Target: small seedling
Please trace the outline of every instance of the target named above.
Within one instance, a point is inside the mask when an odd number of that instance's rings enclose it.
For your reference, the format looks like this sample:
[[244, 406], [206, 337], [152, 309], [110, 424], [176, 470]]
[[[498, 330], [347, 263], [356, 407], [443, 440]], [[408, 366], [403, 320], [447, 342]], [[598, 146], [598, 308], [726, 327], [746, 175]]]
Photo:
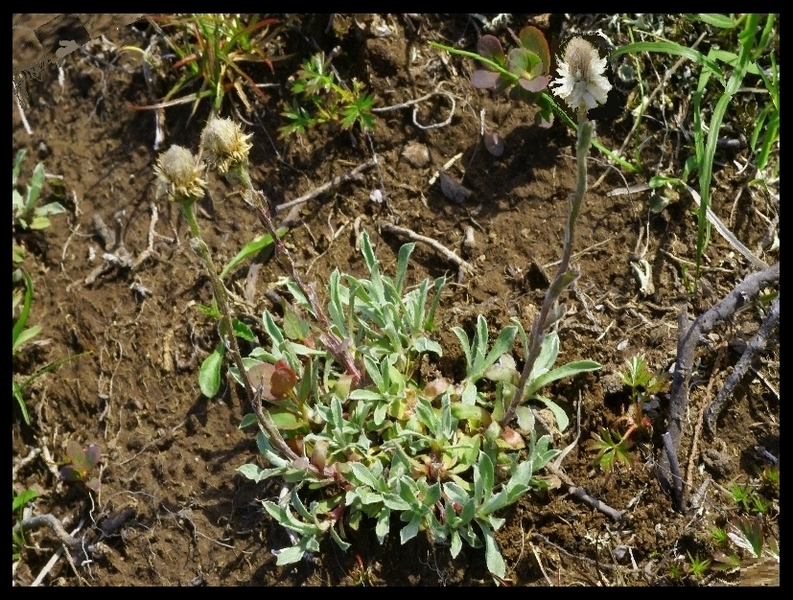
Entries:
[[669, 566], [668, 571], [668, 575], [671, 580], [676, 582], [681, 580], [683, 576], [684, 572], [682, 566], [676, 563], [677, 562], [672, 562]]
[[711, 559], [701, 559], [696, 554], [693, 558], [689, 552], [688, 555], [689, 562], [688, 573], [696, 578], [700, 578], [704, 576], [707, 571], [710, 567], [711, 563]]
[[312, 127], [331, 122], [339, 122], [343, 130], [351, 129], [357, 122], [364, 131], [374, 130], [375, 121], [371, 111], [374, 104], [374, 96], [366, 93], [364, 84], [357, 80], [353, 80], [351, 89], [339, 82], [330, 66], [332, 57], [326, 58], [322, 52], [316, 54], [304, 63], [296, 75], [291, 90], [294, 97], [293, 101], [282, 113], [290, 122], [279, 130], [282, 138], [292, 134], [302, 134]]
[[728, 488], [733, 504], [740, 507], [745, 513], [761, 514], [765, 514], [770, 507], [770, 503], [763, 498], [754, 488], [751, 484], [741, 484], [733, 481]]
[[[28, 489], [13, 497], [13, 508], [12, 512], [14, 520], [21, 522], [24, 509], [27, 505], [41, 494], [33, 490]], [[12, 531], [12, 561], [19, 561], [21, 548], [25, 545], [24, 531], [20, 526]]]
[[618, 463], [629, 467], [633, 465], [635, 457], [631, 450], [634, 444], [631, 440], [626, 439], [610, 429], [602, 428], [599, 436], [597, 433], [592, 433], [592, 439], [588, 440], [587, 445], [587, 449], [591, 452], [598, 452], [593, 461], [603, 472], [611, 473]]
[[720, 547], [725, 547], [729, 544], [729, 539], [726, 528], [720, 527], [712, 527], [710, 531], [714, 544]]
[[[12, 199], [14, 231], [40, 231], [48, 228], [51, 224], [49, 217], [65, 212], [65, 208], [57, 201], [48, 203], [38, 206], [46, 179], [61, 181], [60, 177], [46, 175], [43, 163], [39, 162], [33, 171], [30, 183], [26, 185], [27, 192], [24, 198], [17, 188], [17, 185], [22, 164], [26, 155], [26, 149], [21, 149], [17, 152], [12, 172]], [[18, 263], [24, 260], [25, 253], [23, 247], [13, 243], [13, 262]], [[62, 195], [62, 186], [55, 190]]]
[[764, 484], [773, 490], [778, 492], [780, 484], [779, 469], [777, 466], [766, 466], [761, 473], [760, 476]]
[[596, 453], [595, 462], [603, 471], [609, 472], [620, 462], [629, 466], [633, 463], [634, 459], [631, 449], [634, 445], [630, 438], [637, 433], [652, 434], [652, 421], [645, 413], [645, 407], [651, 399], [652, 395], [664, 391], [667, 386], [668, 374], [651, 372], [643, 355], [637, 355], [626, 361], [627, 369], [620, 374], [623, 384], [630, 389], [631, 404], [621, 417], [617, 419], [615, 424], [621, 422], [627, 425], [625, 433], [621, 435], [612, 429], [602, 429], [600, 435], [593, 433], [592, 438], [587, 444], [589, 450]]
[[79, 481], [83, 483], [90, 489], [98, 493], [100, 489], [100, 481], [98, 477], [91, 475], [91, 472], [99, 462], [101, 457], [101, 451], [98, 445], [92, 445], [84, 448], [77, 442], [72, 440], [67, 444], [66, 454], [67, 464], [60, 468], [60, 475], [63, 480], [69, 482], [75, 482]]

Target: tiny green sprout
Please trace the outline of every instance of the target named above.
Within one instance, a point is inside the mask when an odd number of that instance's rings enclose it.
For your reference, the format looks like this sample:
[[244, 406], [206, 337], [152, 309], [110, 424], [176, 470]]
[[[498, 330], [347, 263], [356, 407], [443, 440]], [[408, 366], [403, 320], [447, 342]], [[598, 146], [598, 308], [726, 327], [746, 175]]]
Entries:
[[683, 576], [683, 569], [680, 565], [673, 561], [669, 566], [668, 571], [668, 575], [671, 580], [676, 582], [681, 580]]
[[729, 544], [729, 539], [726, 528], [722, 527], [715, 526], [710, 529], [710, 533], [715, 544], [720, 547], [725, 547]]
[[[12, 511], [14, 519], [21, 524], [25, 507], [37, 497], [40, 495], [36, 490], [27, 489], [13, 497], [13, 506]], [[24, 531], [21, 527], [15, 527], [12, 531], [12, 560], [15, 561], [19, 560], [21, 551], [25, 544]]]
[[689, 561], [688, 573], [697, 578], [702, 578], [710, 567], [711, 563], [711, 559], [700, 559], [698, 555], [693, 556], [689, 553], [687, 553]]
[[778, 491], [780, 485], [779, 470], [778, 466], [766, 466], [760, 474], [760, 478], [762, 479], [763, 483], [771, 488], [776, 491]]
[[597, 453], [594, 459], [594, 464], [598, 466], [603, 472], [612, 472], [617, 464], [621, 463], [628, 467], [632, 466], [635, 457], [631, 450], [633, 446], [633, 442], [624, 436], [621, 437], [618, 433], [604, 427], [599, 434], [592, 432], [592, 438], [587, 443], [587, 449], [588, 451]]
[[758, 493], [754, 493], [751, 498], [751, 504], [752, 512], [760, 514], [766, 514], [769, 510], [772, 504], [764, 498]]
[[[20, 289], [13, 294], [13, 307], [15, 320], [12, 331], [13, 335], [12, 356], [15, 356], [42, 331], [42, 327], [38, 325], [26, 328], [34, 295], [33, 284], [31, 277], [27, 272], [19, 270], [15, 275], [15, 281], [18, 274], [20, 279], [24, 277], [25, 287], [24, 295]], [[26, 389], [38, 378], [65, 363], [87, 354], [87, 352], [55, 361], [40, 369], [24, 379], [21, 383], [13, 378], [13, 395], [17, 402], [24, 420], [26, 424], [30, 424], [30, 418], [27, 408], [24, 395]], [[16, 314], [17, 308], [21, 301], [22, 305], [18, 318]]]
[[650, 401], [653, 394], [666, 390], [669, 376], [664, 372], [652, 373], [643, 355], [635, 355], [633, 358], [626, 360], [627, 369], [619, 374], [623, 384], [629, 387], [632, 405], [629, 410], [616, 421], [625, 423], [629, 426], [622, 439], [626, 441], [636, 430], [652, 433], [652, 421], [645, 414], [645, 404]]
[[665, 373], [653, 373], [649, 368], [646, 360], [643, 355], [637, 355], [626, 361], [627, 370], [619, 374], [623, 383], [631, 388], [632, 397], [634, 398], [643, 393], [648, 395], [666, 390], [668, 375]]
[[[26, 149], [21, 149], [17, 152], [12, 173], [12, 200], [14, 229], [25, 230], [43, 230], [52, 225], [48, 217], [66, 212], [65, 208], [58, 202], [52, 202], [38, 206], [46, 179], [59, 180], [62, 178], [46, 174], [43, 163], [39, 162], [34, 169], [30, 182], [26, 187], [27, 189], [25, 197], [17, 190], [17, 184], [22, 164], [26, 155]], [[62, 196], [62, 184], [58, 193]]]
[[99, 446], [93, 444], [83, 448], [78, 442], [71, 440], [67, 446], [66, 452], [67, 464], [60, 468], [60, 475], [63, 480], [69, 482], [83, 482], [90, 489], [98, 493], [101, 485], [98, 477], [91, 476], [91, 472], [101, 459], [101, 451]]
[[755, 504], [755, 498], [757, 495], [750, 484], [743, 484], [736, 482], [732, 482], [727, 488], [730, 494], [731, 498], [733, 504], [741, 508], [746, 512], [751, 512]]

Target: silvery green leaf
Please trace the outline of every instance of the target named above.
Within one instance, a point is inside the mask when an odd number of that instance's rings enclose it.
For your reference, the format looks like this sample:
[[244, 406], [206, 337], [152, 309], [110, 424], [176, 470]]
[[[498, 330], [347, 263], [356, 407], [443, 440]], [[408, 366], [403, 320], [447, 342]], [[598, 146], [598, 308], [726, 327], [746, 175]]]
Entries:
[[389, 533], [390, 527], [390, 511], [388, 506], [384, 506], [378, 515], [375, 532], [379, 542], [382, 546], [386, 535]]
[[491, 496], [482, 504], [476, 514], [481, 518], [499, 510], [509, 504], [508, 497], [506, 490], [502, 489], [499, 493]]
[[329, 287], [330, 301], [328, 305], [328, 312], [331, 320], [338, 330], [339, 335], [347, 337], [347, 327], [344, 314], [341, 297], [342, 297], [340, 286], [340, 274], [337, 268], [331, 274], [329, 282]]
[[447, 439], [451, 439], [452, 435], [458, 424], [457, 420], [452, 417], [451, 410], [451, 404], [448, 393], [443, 396], [441, 403], [441, 426], [443, 435]]
[[480, 313], [477, 318], [475, 337], [473, 342], [474, 368], [477, 373], [477, 379], [484, 367], [484, 362], [487, 350], [489, 336], [488, 327], [485, 319]]
[[470, 376], [473, 367], [471, 353], [471, 349], [469, 339], [465, 331], [459, 327], [452, 327], [452, 331], [458, 338], [461, 344], [466, 360], [466, 366], [467, 370], [466, 377]]
[[432, 506], [441, 499], [441, 487], [439, 482], [436, 482], [426, 490], [423, 498], [423, 502], [425, 506]]
[[492, 364], [486, 368], [483, 374], [483, 378], [493, 381], [514, 384], [512, 385], [517, 385], [520, 374], [515, 369], [495, 364]]
[[554, 299], [559, 298], [563, 291], [579, 277], [580, 273], [574, 270], [570, 270], [553, 280], [550, 288], [549, 293]]
[[528, 487], [532, 474], [532, 463], [525, 461], [519, 464], [512, 474], [507, 484], [507, 488], [510, 493], [512, 489], [518, 486], [523, 486]]
[[367, 389], [362, 388], [351, 391], [348, 397], [350, 400], [354, 400], [377, 401], [383, 399], [383, 395], [384, 394]]
[[373, 422], [376, 427], [380, 427], [385, 421], [387, 415], [388, 403], [383, 402], [378, 404], [374, 412], [373, 418]]
[[374, 493], [367, 488], [363, 487], [358, 487], [358, 495], [360, 499], [362, 505], [368, 505], [377, 504], [382, 502], [382, 497], [380, 494]]
[[238, 472], [247, 478], [252, 480], [256, 482], [260, 482], [259, 474], [262, 469], [258, 465], [247, 463], [237, 468], [237, 472]]
[[313, 535], [318, 532], [318, 528], [314, 525], [309, 525], [298, 520], [292, 515], [290, 511], [270, 501], [264, 501], [262, 504], [267, 512], [280, 524], [285, 527], [302, 535], [307, 536]]
[[362, 231], [360, 238], [360, 247], [367, 267], [370, 272], [378, 268], [379, 262], [376, 258], [370, 243], [370, 241], [367, 231]]
[[423, 398], [419, 397], [414, 408], [416, 416], [422, 424], [426, 426], [434, 435], [439, 428], [440, 421], [429, 401]]
[[452, 502], [456, 502], [462, 505], [462, 504], [470, 499], [469, 496], [461, 486], [454, 482], [448, 482], [443, 485], [443, 490], [444, 492]]
[[396, 494], [389, 493], [382, 496], [383, 504], [389, 509], [397, 511], [406, 511], [411, 509], [411, 505]]
[[475, 405], [478, 392], [476, 387], [471, 381], [465, 381], [463, 392], [461, 398], [461, 403], [464, 405]]
[[511, 350], [518, 329], [514, 326], [507, 326], [500, 332], [498, 337], [484, 361], [483, 367], [493, 364], [504, 354]]
[[350, 548], [351, 544], [341, 539], [336, 530], [336, 528], [331, 526], [330, 529], [330, 533], [331, 537], [344, 552]]
[[264, 328], [273, 341], [274, 345], [279, 348], [284, 343], [285, 339], [280, 329], [277, 325], [272, 315], [269, 310], [265, 310], [263, 317]]
[[290, 340], [285, 340], [285, 349], [295, 355], [302, 356], [324, 356], [327, 350], [318, 350]]
[[410, 507], [414, 508], [418, 508], [421, 504], [418, 500], [414, 491], [414, 487], [416, 487], [416, 483], [410, 478], [404, 476], [399, 479], [399, 494], [402, 499], [409, 504]]
[[587, 372], [598, 370], [603, 367], [599, 363], [589, 360], [583, 360], [579, 361], [574, 361], [540, 375], [531, 382], [530, 388], [536, 391], [555, 381]]
[[403, 546], [407, 541], [413, 538], [418, 534], [421, 515], [415, 514], [410, 521], [400, 532], [400, 541]]
[[484, 436], [486, 441], [491, 444], [495, 444], [497, 439], [502, 435], [502, 429], [497, 421], [492, 421], [485, 431]]
[[279, 455], [273, 449], [264, 433], [260, 431], [257, 435], [257, 446], [262, 455], [274, 466], [285, 468], [290, 466], [290, 462]]
[[396, 290], [400, 295], [402, 290], [410, 256], [415, 247], [415, 243], [411, 242], [403, 245], [399, 251], [395, 280], [395, 286]]
[[485, 548], [486, 564], [490, 572], [503, 579], [506, 575], [506, 566], [492, 532], [489, 527], [480, 524], [483, 534], [485, 542]]
[[529, 350], [528, 337], [522, 324], [517, 317], [512, 317], [510, 322], [513, 322], [518, 329], [518, 334], [521, 344], [523, 348], [523, 352], [524, 360], [528, 357]]
[[481, 450], [478, 463], [474, 468], [474, 487], [476, 504], [480, 505], [485, 498], [492, 493], [494, 481], [494, 466], [489, 456]]
[[515, 411], [519, 428], [525, 431], [534, 431], [535, 421], [533, 413], [530, 407], [526, 406], [519, 406]]
[[543, 341], [540, 353], [535, 363], [529, 381], [533, 381], [546, 372], [552, 367], [556, 360], [559, 352], [559, 342], [557, 332], [550, 332], [545, 337]]
[[459, 530], [461, 537], [473, 548], [479, 548], [483, 545], [476, 534], [472, 524], [469, 524]]
[[317, 520], [316, 516], [306, 508], [298, 494], [300, 485], [297, 485], [292, 488], [290, 492], [290, 497], [291, 503], [298, 513], [301, 516], [308, 521], [316, 524]]
[[301, 560], [305, 554], [305, 550], [297, 546], [294, 546], [282, 549], [277, 553], [277, 560], [276, 565], [281, 566], [293, 564]]
[[420, 353], [432, 352], [440, 357], [443, 356], [442, 347], [438, 342], [429, 339], [425, 337], [420, 337], [413, 341], [412, 346], [413, 349]]
[[544, 404], [553, 414], [560, 432], [563, 432], [569, 424], [569, 418], [561, 407], [550, 399], [539, 395], [535, 395], [534, 398]]
[[349, 464], [352, 474], [359, 482], [369, 486], [375, 490], [378, 486], [378, 482], [368, 469], [364, 465], [359, 462], [350, 462]]
[[240, 429], [254, 425], [258, 424], [258, 417], [253, 413], [247, 413], [243, 418], [239, 426]]
[[451, 546], [450, 551], [452, 558], [456, 558], [461, 550], [462, 548], [462, 541], [460, 535], [458, 531], [452, 531], [451, 536]]

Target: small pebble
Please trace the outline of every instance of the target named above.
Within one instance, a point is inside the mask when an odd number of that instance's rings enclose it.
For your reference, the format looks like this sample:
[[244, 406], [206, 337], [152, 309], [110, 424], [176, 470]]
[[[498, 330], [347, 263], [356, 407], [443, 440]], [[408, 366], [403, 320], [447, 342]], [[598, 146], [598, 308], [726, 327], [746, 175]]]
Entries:
[[402, 153], [402, 155], [414, 168], [424, 168], [429, 164], [430, 160], [429, 152], [426, 146], [417, 142], [410, 142], [405, 148]]

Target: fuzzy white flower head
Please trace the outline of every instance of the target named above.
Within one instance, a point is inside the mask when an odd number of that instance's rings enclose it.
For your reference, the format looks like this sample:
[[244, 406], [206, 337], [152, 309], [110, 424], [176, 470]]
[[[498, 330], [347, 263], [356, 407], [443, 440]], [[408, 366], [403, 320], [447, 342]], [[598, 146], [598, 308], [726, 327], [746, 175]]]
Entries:
[[197, 164], [196, 160], [192, 153], [187, 149], [177, 145], [172, 145], [169, 150], [161, 154], [154, 169], [158, 179], [157, 199], [164, 194], [169, 201], [180, 202], [197, 199], [203, 196], [207, 183], [201, 177], [204, 168], [203, 164]]
[[248, 154], [252, 146], [249, 141], [253, 134], [244, 134], [240, 126], [229, 119], [212, 118], [207, 124], [201, 135], [201, 142], [204, 158], [210, 168], [216, 169], [223, 175], [233, 166], [247, 163]]
[[603, 74], [606, 68], [606, 58], [600, 58], [597, 51], [592, 44], [579, 37], [574, 37], [566, 46], [564, 56], [557, 69], [560, 76], [552, 82], [555, 94], [566, 101], [571, 108], [577, 112], [584, 103], [587, 111], [599, 104], [606, 104], [607, 96], [612, 87], [608, 80]]

